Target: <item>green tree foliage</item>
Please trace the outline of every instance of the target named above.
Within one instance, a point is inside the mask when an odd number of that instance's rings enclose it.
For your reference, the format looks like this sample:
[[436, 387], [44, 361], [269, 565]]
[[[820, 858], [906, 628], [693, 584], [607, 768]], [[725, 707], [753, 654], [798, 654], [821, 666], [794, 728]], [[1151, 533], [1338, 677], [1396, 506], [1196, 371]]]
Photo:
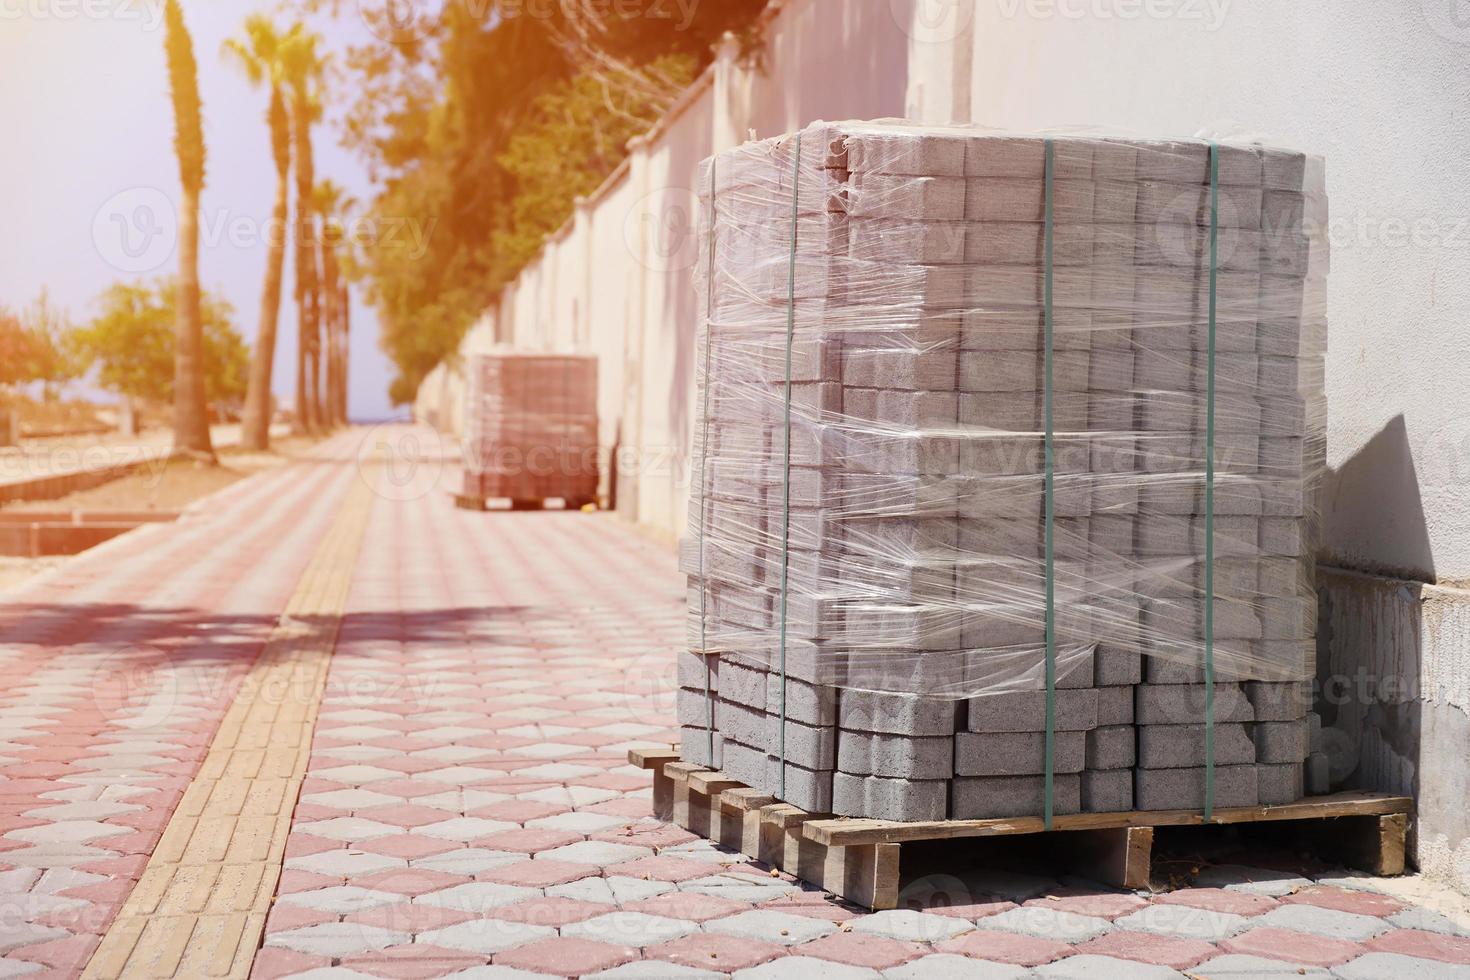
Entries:
[[31, 337], [20, 317], [11, 310], [0, 306], [0, 387], [18, 385], [33, 380], [31, 369], [33, 355]]
[[72, 328], [65, 313], [51, 302], [44, 288], [34, 303], [19, 313], [0, 307], [0, 385], [14, 386], [40, 382], [46, 384], [49, 395], [51, 386], [75, 379], [82, 372], [66, 344], [66, 338]]
[[346, 142], [360, 153], [383, 189], [364, 215], [378, 230], [361, 248], [361, 272], [382, 326], [381, 344], [399, 369], [390, 394], [398, 402], [410, 401], [421, 378], [455, 350], [464, 332], [540, 247], [541, 239], [571, 216], [575, 197], [592, 191], [622, 161], [627, 139], [646, 130], [710, 58], [713, 43], [727, 30], [746, 31], [767, 0], [733, 0], [685, 5], [659, 0], [604, 6], [608, 15], [589, 24], [577, 11], [589, 5], [486, 0], [478, 4], [449, 4], [427, 35], [380, 29], [381, 42], [348, 52], [346, 66], [353, 79], [341, 89], [356, 92], [344, 120]]
[[[70, 332], [66, 343], [79, 364], [97, 368], [97, 381], [102, 387], [127, 397], [156, 402], [169, 402], [174, 396], [175, 333], [177, 282], [170, 277], [151, 282], [115, 283], [98, 298], [100, 313], [93, 321]], [[205, 390], [210, 401], [217, 403], [234, 403], [243, 398], [248, 384], [249, 358], [245, 343], [233, 324], [233, 307], [225, 300], [202, 290], [200, 304], [203, 337], [202, 354]]]

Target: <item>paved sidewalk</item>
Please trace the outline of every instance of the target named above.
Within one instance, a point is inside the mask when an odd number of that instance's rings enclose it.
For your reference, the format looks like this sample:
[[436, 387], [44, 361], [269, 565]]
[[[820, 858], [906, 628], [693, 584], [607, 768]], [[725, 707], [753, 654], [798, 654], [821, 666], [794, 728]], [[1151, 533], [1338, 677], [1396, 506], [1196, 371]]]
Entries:
[[[1192, 886], [1156, 896], [1117, 892], [1082, 883], [1006, 873], [929, 878], [908, 893], [917, 909], [866, 915], [650, 817], [649, 774], [626, 765], [626, 749], [673, 740], [673, 654], [683, 641], [683, 584], [670, 553], [610, 515], [455, 511], [447, 472], [437, 483], [377, 483], [324, 687], [285, 691], [283, 718], [316, 727], [254, 976], [511, 978], [556, 976], [927, 977], [1207, 977], [1470, 978], [1470, 933], [1347, 874], [1204, 866]], [[303, 573], [360, 474], [351, 435], [325, 446], [318, 460], [251, 478], [219, 495], [204, 516], [127, 535], [11, 595], [0, 611], [8, 684], [0, 699], [0, 976], [78, 977], [98, 946], [144, 869], [187, 786], [198, 786], [200, 760], [220, 743], [215, 732], [281, 613], [311, 578]]]
[[146, 526], [69, 561], [55, 572], [10, 591], [0, 606], [0, 667], [7, 679], [0, 702], [0, 976], [77, 976], [130, 890], [199, 763], [239, 681], [249, 669], [355, 471], [352, 436], [343, 436], [318, 448], [315, 459], [236, 484], [175, 524]]
[[673, 740], [673, 654], [683, 640], [683, 585], [671, 555], [609, 515], [460, 512], [440, 492], [420, 500], [377, 502], [327, 689], [280, 888], [253, 976], [363, 977], [694, 976], [728, 973], [752, 977], [1164, 977], [1327, 976], [1470, 977], [1470, 939], [1433, 914], [1410, 908], [1353, 878], [1321, 884], [1262, 869], [1212, 868], [1201, 886], [1151, 898], [1068, 882], [1005, 874], [930, 882], [931, 890], [969, 895], [956, 906], [865, 915], [650, 817], [649, 775], [624, 764], [628, 746]]

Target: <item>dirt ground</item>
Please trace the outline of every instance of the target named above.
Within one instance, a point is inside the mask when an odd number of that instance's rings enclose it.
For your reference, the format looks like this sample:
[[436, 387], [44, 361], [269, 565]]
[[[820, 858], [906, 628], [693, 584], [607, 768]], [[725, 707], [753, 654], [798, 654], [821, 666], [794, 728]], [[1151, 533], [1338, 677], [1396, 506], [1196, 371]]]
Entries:
[[314, 440], [304, 437], [274, 439], [272, 451], [267, 453], [249, 452], [235, 447], [219, 450], [219, 466], [210, 466], [187, 460], [174, 460], [158, 466], [143, 466], [133, 473], [100, 486], [76, 492], [57, 499], [17, 502], [5, 505], [4, 509], [11, 512], [91, 510], [180, 510], [197, 500], [217, 492], [254, 473], [282, 466], [313, 444]]

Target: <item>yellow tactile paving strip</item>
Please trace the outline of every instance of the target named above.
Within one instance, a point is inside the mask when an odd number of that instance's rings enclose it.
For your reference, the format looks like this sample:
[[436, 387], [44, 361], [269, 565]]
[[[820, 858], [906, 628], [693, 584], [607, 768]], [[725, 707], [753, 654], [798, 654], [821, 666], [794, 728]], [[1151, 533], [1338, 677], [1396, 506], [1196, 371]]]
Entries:
[[181, 799], [141, 877], [86, 968], [83, 978], [153, 978], [248, 977], [281, 869], [294, 806], [307, 766], [313, 732], [332, 654], [373, 499], [368, 479], [354, 480], [343, 507], [312, 558], [264, 650], [243, 683], [218, 730], [199, 771]]

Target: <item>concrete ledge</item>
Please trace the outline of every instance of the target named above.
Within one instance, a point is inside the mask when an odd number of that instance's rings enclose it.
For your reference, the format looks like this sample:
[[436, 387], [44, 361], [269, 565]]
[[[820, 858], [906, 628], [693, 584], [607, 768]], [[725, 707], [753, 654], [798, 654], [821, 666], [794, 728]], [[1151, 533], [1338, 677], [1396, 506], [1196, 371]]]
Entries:
[[1320, 608], [1317, 707], [1322, 714], [1334, 785], [1413, 795], [1418, 804], [1408, 843], [1410, 860], [1426, 875], [1470, 895], [1470, 674], [1470, 590], [1388, 578], [1327, 566], [1318, 566]]
[[144, 524], [172, 522], [180, 516], [175, 512], [0, 512], [0, 556], [15, 557], [38, 557], [72, 555], [82, 552]]

